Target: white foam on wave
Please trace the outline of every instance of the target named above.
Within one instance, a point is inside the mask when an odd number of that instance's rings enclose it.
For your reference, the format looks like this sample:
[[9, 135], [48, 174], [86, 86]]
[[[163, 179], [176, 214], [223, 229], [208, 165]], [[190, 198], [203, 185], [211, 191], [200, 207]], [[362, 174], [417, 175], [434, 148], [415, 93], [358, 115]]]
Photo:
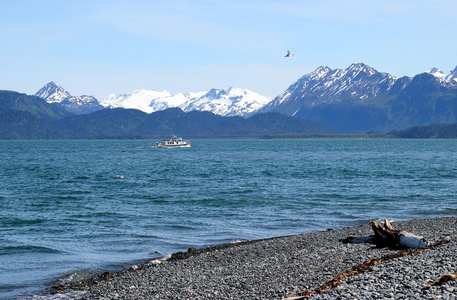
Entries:
[[89, 295], [87, 294], [90, 294], [86, 291], [70, 291], [68, 292], [55, 294], [41, 295], [35, 295], [29, 296], [22, 298], [16, 298], [14, 299], [21, 300], [60, 300], [75, 299], [79, 299]]

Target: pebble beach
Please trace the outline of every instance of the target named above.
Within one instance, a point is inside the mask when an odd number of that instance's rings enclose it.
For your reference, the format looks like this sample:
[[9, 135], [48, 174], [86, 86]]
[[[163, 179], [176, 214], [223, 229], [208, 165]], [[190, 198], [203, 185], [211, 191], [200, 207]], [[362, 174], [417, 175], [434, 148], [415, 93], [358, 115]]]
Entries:
[[[52, 287], [53, 292], [62, 292], [78, 299], [299, 299], [303, 298], [314, 299], [457, 299], [457, 281], [451, 279], [445, 282], [439, 282], [445, 275], [457, 273], [457, 217], [426, 218], [391, 223], [395, 229], [404, 230], [424, 237], [429, 244], [445, 240], [445, 244], [429, 248], [417, 253], [411, 254], [398, 249], [376, 248], [370, 244], [345, 244], [341, 241], [348, 236], [365, 236], [373, 233], [369, 224], [365, 225], [303, 234], [214, 246], [202, 249], [190, 249], [186, 252], [174, 254], [170, 259], [163, 261], [152, 260], [119, 272], [106, 271], [95, 277], [83, 281]], [[370, 261], [400, 252], [405, 254], [368, 267], [362, 272], [345, 276], [338, 284], [322, 292], [317, 292], [317, 289], [344, 272]]]

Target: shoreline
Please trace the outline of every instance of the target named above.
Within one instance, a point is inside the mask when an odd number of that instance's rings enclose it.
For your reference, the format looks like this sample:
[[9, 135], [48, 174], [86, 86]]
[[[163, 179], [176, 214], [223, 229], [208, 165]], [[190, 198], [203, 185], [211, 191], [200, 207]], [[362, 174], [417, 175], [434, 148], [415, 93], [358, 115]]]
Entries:
[[[373, 234], [371, 228], [368, 224], [354, 227], [248, 241], [238, 243], [217, 245], [199, 249], [191, 248], [186, 252], [180, 252], [173, 254], [171, 259], [161, 262], [155, 260], [118, 272], [106, 271], [94, 278], [52, 288], [56, 292], [75, 293], [75, 299], [270, 299], [284, 299], [298, 296], [305, 291], [315, 289], [339, 274], [367, 261], [380, 258], [399, 251], [385, 248], [375, 248], [370, 244], [343, 244], [341, 240], [351, 235], [361, 236]], [[441, 217], [393, 222], [394, 229], [405, 230], [424, 237], [429, 243], [444, 239], [452, 240], [449, 244], [426, 250], [420, 254], [393, 259], [370, 268], [365, 272], [342, 281], [340, 285], [322, 294], [313, 294], [309, 299], [329, 299], [350, 297], [358, 299], [366, 299], [359, 293], [364, 292], [377, 298], [414, 297], [418, 299], [429, 299], [457, 294], [457, 281], [451, 281], [443, 287], [426, 287], [446, 274], [457, 272], [457, 217]], [[390, 268], [398, 271], [389, 271], [391, 282], [387, 281], [384, 289], [377, 279], [386, 280], [384, 272]], [[372, 279], [359, 279], [368, 276]]]

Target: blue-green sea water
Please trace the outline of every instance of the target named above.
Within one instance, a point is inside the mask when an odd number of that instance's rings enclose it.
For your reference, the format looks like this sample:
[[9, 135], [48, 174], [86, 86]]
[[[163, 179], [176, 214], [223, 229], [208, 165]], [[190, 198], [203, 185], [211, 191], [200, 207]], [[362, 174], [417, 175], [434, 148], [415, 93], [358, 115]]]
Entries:
[[226, 140], [218, 141], [196, 140], [188, 149], [158, 149], [153, 147], [155, 141], [0, 141], [0, 299], [40, 294], [59, 279], [81, 276], [93, 270], [117, 269], [192, 247], [199, 247], [241, 240], [256, 239], [357, 225], [373, 219], [386, 218], [396, 220], [452, 215], [457, 215], [457, 140]]

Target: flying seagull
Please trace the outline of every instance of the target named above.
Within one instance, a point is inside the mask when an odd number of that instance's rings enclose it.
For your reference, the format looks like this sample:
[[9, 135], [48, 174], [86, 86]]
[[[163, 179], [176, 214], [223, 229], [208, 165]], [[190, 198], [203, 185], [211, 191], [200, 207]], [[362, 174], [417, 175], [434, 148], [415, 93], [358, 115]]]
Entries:
[[294, 55], [295, 54], [291, 53], [288, 49], [287, 51], [287, 55], [286, 53], [285, 57], [290, 57]]

